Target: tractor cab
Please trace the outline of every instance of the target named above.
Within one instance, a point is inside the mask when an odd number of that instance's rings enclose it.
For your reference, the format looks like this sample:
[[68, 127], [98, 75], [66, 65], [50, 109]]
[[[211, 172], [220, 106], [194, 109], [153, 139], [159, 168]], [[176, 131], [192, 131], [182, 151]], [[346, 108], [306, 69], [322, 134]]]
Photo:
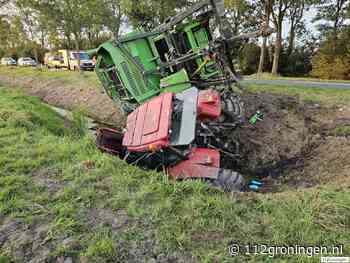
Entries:
[[90, 51], [90, 57], [97, 56], [96, 72], [107, 94], [114, 100], [120, 103], [122, 110], [127, 114], [146, 101], [165, 92], [172, 92], [177, 93], [195, 86], [199, 88], [206, 81], [223, 80], [224, 73], [216, 58], [215, 54], [211, 51], [213, 40], [210, 22], [215, 18], [212, 4], [207, 1], [193, 5], [191, 12], [187, 11], [173, 18], [156, 28], [151, 32], [132, 32], [118, 39], [104, 43], [94, 50]]

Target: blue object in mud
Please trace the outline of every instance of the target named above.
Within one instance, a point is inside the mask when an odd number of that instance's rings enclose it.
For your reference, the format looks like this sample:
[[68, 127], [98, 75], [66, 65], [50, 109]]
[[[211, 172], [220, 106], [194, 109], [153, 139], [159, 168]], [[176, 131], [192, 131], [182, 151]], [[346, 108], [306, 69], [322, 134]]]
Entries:
[[250, 184], [260, 186], [264, 185], [263, 184], [261, 181], [253, 180], [250, 182]]
[[249, 189], [253, 191], [257, 191], [261, 188], [259, 186], [255, 185], [249, 185]]

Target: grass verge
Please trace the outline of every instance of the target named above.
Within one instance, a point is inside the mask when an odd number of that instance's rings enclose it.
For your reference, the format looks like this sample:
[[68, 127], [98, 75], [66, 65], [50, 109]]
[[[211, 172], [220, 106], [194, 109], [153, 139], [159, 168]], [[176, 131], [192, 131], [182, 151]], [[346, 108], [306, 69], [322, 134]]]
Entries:
[[329, 106], [340, 105], [350, 105], [350, 90], [343, 90], [327, 88], [311, 88], [283, 86], [274, 86], [252, 85], [247, 85], [247, 90], [255, 93], [264, 92], [269, 92], [273, 93], [284, 94], [294, 96], [298, 96], [301, 100], [311, 102], [318, 103], [322, 103]]
[[40, 80], [55, 80], [60, 81], [63, 83], [67, 83], [71, 84], [84, 82], [89, 84], [89, 86], [99, 88], [100, 84], [95, 73], [96, 72], [81, 71], [83, 72], [77, 72], [65, 70], [50, 70], [44, 67], [42, 68], [18, 67], [10, 67], [0, 66], [0, 75], [10, 76], [17, 77], [31, 77], [36, 78]]
[[284, 77], [280, 75], [275, 76], [270, 73], [263, 73], [261, 74], [253, 74], [245, 77], [246, 79], [259, 80], [292, 80], [303, 81], [322, 82], [329, 82], [350, 83], [350, 80], [346, 80], [334, 79], [331, 80], [327, 79], [323, 79], [311, 77]]

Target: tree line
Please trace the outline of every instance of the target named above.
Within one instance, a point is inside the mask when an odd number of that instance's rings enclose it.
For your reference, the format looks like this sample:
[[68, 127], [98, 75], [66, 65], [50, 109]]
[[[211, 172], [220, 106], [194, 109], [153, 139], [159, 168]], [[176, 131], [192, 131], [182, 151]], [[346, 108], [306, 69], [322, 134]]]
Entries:
[[[227, 19], [234, 34], [244, 33], [258, 29], [261, 24], [266, 23], [274, 27], [276, 32], [272, 36], [254, 39], [232, 46], [232, 50], [236, 52], [241, 71], [245, 74], [268, 72], [285, 75], [298, 76], [306, 76], [310, 75], [322, 78], [331, 78], [350, 79], [350, 0], [225, 0], [225, 5], [227, 9]], [[80, 50], [93, 48], [105, 41], [122, 35], [125, 28], [131, 27], [148, 31], [199, 0], [42, 0], [0, 0], [0, 56], [31, 56], [41, 61], [46, 50], [63, 48]], [[310, 23], [315, 26], [318, 30], [310, 30]], [[308, 19], [312, 13], [313, 20]]]

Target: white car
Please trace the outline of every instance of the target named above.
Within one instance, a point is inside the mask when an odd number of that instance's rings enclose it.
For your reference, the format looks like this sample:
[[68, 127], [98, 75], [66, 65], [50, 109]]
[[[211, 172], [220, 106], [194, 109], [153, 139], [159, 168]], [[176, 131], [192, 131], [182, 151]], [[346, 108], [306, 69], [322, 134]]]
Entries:
[[37, 65], [36, 61], [29, 57], [22, 57], [18, 59], [18, 65], [21, 66], [37, 66]]
[[15, 66], [17, 65], [16, 60], [12, 59], [14, 58], [9, 57], [5, 57], [1, 59], [1, 65], [8, 66]]

